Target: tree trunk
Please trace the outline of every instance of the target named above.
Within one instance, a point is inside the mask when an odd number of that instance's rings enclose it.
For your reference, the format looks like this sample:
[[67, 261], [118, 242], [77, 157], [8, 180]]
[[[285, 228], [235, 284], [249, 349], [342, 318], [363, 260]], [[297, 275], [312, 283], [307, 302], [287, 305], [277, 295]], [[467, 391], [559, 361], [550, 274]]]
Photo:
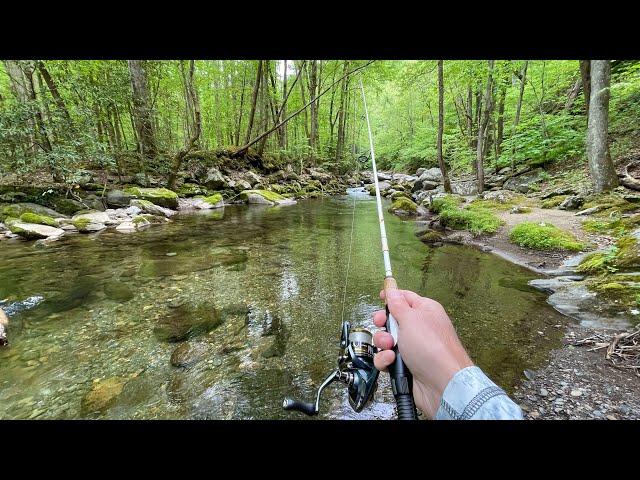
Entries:
[[596, 193], [610, 190], [618, 186], [618, 178], [610, 154], [608, 144], [608, 114], [610, 95], [610, 86], [611, 66], [609, 60], [592, 60], [590, 67], [590, 94], [587, 136], [587, 156], [593, 184]]
[[443, 156], [443, 144], [442, 146], [444, 123], [444, 90], [443, 67], [443, 60], [438, 60], [438, 113], [437, 155], [438, 163], [442, 174], [444, 191], [447, 193], [451, 193], [451, 187], [449, 178]]
[[262, 76], [262, 60], [259, 60], [258, 62], [256, 78], [253, 91], [252, 97], [252, 101], [250, 113], [248, 121], [247, 133], [245, 137], [245, 143], [249, 142], [251, 138], [257, 103], [259, 89]]
[[492, 78], [494, 62], [493, 60], [488, 60], [488, 72], [486, 88], [483, 104], [482, 120], [479, 122], [476, 158], [477, 170], [477, 185], [478, 193], [482, 193], [484, 189], [484, 164], [486, 133], [493, 105], [493, 98], [492, 94], [493, 86]]
[[[513, 135], [515, 135], [519, 124], [524, 92], [526, 83], [526, 77], [528, 65], [529, 61], [525, 61], [521, 72], [519, 76], [520, 80], [520, 87], [513, 127]], [[516, 146], [514, 142], [512, 153], [512, 159], [511, 161], [512, 173], [515, 173], [515, 162]]]
[[496, 169], [498, 164], [498, 160], [501, 153], [501, 145], [503, 140], [504, 128], [504, 115], [505, 105], [506, 89], [506, 85], [503, 84], [500, 89], [500, 94], [498, 103], [498, 107], [496, 127], [495, 147], [496, 161]]
[[[287, 86], [287, 60], [284, 60], [283, 69], [283, 78], [282, 101], [282, 105], [280, 109], [278, 117], [281, 118], [286, 117]], [[286, 151], [287, 145], [287, 123], [281, 127], [280, 134], [280, 148]]]
[[177, 175], [181, 167], [184, 158], [198, 143], [201, 133], [201, 116], [199, 99], [197, 93], [194, 82], [194, 60], [190, 60], [188, 75], [184, 75], [185, 89], [189, 98], [188, 104], [193, 105], [193, 131], [191, 137], [185, 142], [185, 146], [176, 155], [173, 168], [170, 176], [168, 180], [168, 188], [173, 189], [175, 185]]
[[310, 108], [310, 117], [311, 122], [310, 131], [310, 140], [309, 144], [311, 148], [312, 159], [313, 157], [315, 159], [318, 146], [318, 105], [316, 101], [318, 90], [318, 81], [317, 60], [311, 60], [311, 67], [309, 71], [309, 88], [311, 105]]
[[580, 60], [580, 69], [582, 81], [583, 90], [585, 99], [586, 113], [588, 119], [589, 114], [591, 94], [591, 76], [590, 72], [591, 66], [591, 61], [587, 60]]
[[139, 150], [143, 158], [151, 159], [157, 155], [157, 150], [156, 141], [149, 95], [148, 82], [147, 76], [143, 66], [143, 61], [137, 60], [128, 60], [128, 64], [132, 88], [133, 112], [133, 120], [137, 134]]
[[[340, 99], [340, 103], [338, 113], [338, 124], [336, 150], [336, 160], [340, 161], [343, 155], [345, 138], [345, 127], [346, 119], [345, 108], [348, 85], [346, 76], [342, 81]], [[345, 60], [343, 68], [343, 75], [347, 74], [349, 67], [349, 61]]]

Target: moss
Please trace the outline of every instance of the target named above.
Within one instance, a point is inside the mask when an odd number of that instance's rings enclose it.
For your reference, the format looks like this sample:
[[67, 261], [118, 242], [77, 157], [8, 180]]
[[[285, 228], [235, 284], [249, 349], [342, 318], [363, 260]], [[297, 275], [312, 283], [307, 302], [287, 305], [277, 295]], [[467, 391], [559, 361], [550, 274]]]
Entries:
[[417, 205], [410, 199], [406, 197], [402, 196], [394, 201], [388, 211], [392, 213], [401, 212], [407, 212], [411, 214], [415, 214], [417, 210]]
[[419, 236], [419, 239], [423, 242], [429, 244], [438, 242], [442, 241], [442, 236], [439, 232], [432, 230], [427, 230]]
[[638, 306], [640, 298], [640, 283], [633, 281], [624, 281], [617, 278], [612, 279], [611, 276], [606, 275], [589, 280], [586, 284], [589, 289], [596, 292], [605, 298], [613, 301], [618, 305], [630, 308]]
[[554, 208], [558, 206], [567, 198], [568, 198], [568, 195], [558, 195], [545, 200], [541, 202], [541, 208], [546, 209], [550, 209]]
[[585, 245], [577, 240], [571, 233], [562, 230], [551, 224], [545, 223], [523, 222], [512, 229], [510, 236], [510, 240], [516, 244], [528, 248], [539, 250], [568, 250], [577, 251], [583, 249]]
[[86, 218], [80, 218], [75, 220], [71, 223], [80, 231], [85, 230], [87, 226], [91, 223], [90, 219]]
[[178, 203], [178, 195], [174, 192], [165, 188], [150, 188], [128, 187], [124, 192], [129, 195], [133, 196], [137, 198], [149, 201], [157, 205], [168, 208], [176, 208]]
[[625, 268], [640, 267], [640, 247], [636, 239], [632, 236], [623, 236], [616, 242], [615, 265], [620, 268]]
[[208, 193], [207, 189], [196, 184], [186, 183], [179, 187], [177, 191], [179, 196], [186, 197], [193, 197], [199, 195], [207, 195]]
[[267, 190], [245, 190], [240, 193], [240, 198], [246, 201], [250, 194], [256, 194], [261, 196], [267, 200], [274, 202], [278, 202], [286, 199], [283, 196], [275, 192]]
[[216, 193], [212, 195], [207, 197], [203, 196], [199, 196], [195, 197], [198, 198], [213, 206], [216, 206], [222, 202], [223, 202], [223, 198], [222, 194], [218, 193]]
[[57, 227], [57, 223], [53, 218], [46, 216], [28, 212], [23, 214], [19, 217], [21, 221], [26, 223], [47, 225], [53, 227]]
[[597, 252], [589, 255], [584, 258], [579, 265], [576, 270], [581, 273], [586, 273], [591, 274], [606, 271], [608, 265], [610, 261], [613, 257], [606, 253]]
[[448, 195], [447, 196], [435, 199], [430, 208], [433, 211], [440, 214], [440, 221], [442, 225], [457, 229], [467, 229], [474, 235], [488, 234], [495, 233], [503, 222], [486, 207], [491, 200], [475, 202], [464, 208], [459, 208], [463, 201], [459, 197]]

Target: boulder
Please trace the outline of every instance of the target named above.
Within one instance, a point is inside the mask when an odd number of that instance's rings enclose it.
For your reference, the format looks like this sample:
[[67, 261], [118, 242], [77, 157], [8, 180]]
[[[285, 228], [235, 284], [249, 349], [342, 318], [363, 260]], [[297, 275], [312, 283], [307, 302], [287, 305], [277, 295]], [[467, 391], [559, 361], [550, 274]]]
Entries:
[[330, 174], [318, 169], [309, 168], [309, 173], [312, 179], [317, 180], [324, 184], [324, 183], [328, 183], [332, 178]]
[[465, 196], [477, 194], [477, 182], [474, 180], [469, 180], [467, 181], [461, 181], [451, 182], [451, 189], [453, 194], [461, 195]]
[[439, 168], [433, 167], [434, 168], [427, 169], [420, 175], [419, 179], [423, 181], [427, 181], [441, 183], [442, 181], [442, 174]]
[[109, 190], [106, 195], [106, 202], [109, 207], [125, 207], [129, 206], [132, 196], [120, 190]]
[[576, 210], [581, 207], [584, 203], [584, 198], [580, 196], [576, 195], [571, 195], [564, 200], [558, 207], [558, 209], [563, 210]]
[[389, 212], [399, 216], [415, 216], [417, 213], [418, 206], [411, 200], [403, 196], [398, 198], [397, 198], [389, 209]]
[[246, 190], [240, 193], [240, 198], [250, 204], [280, 205], [289, 205], [297, 203], [295, 200], [286, 198], [275, 192], [267, 190]]
[[384, 181], [390, 181], [392, 178], [392, 173], [386, 172], [378, 171], [378, 180], [379, 182]]
[[415, 175], [418, 177], [420, 177], [426, 170], [427, 169], [422, 167], [417, 169]]
[[174, 192], [165, 188], [144, 188], [132, 187], [125, 190], [126, 193], [136, 198], [149, 201], [159, 206], [172, 209], [176, 209], [178, 205], [178, 195]]
[[79, 214], [72, 217], [71, 222], [80, 230], [76, 222], [84, 223], [105, 224], [113, 224], [113, 221], [106, 212], [89, 212], [87, 213]]
[[531, 186], [544, 178], [544, 172], [542, 168], [538, 168], [510, 178], [504, 182], [503, 187], [504, 189], [516, 191], [526, 194], [531, 190]]
[[45, 239], [50, 238], [59, 238], [64, 234], [64, 230], [59, 228], [46, 225], [26, 223], [20, 221], [16, 219], [7, 219], [6, 225], [12, 233], [29, 240]]
[[26, 213], [31, 213], [45, 216], [53, 218], [60, 218], [65, 216], [52, 209], [33, 203], [17, 203], [15, 204], [7, 205], [0, 207], [0, 219], [11, 217], [17, 218]]
[[480, 196], [486, 200], [491, 200], [503, 204], [509, 202], [520, 195], [509, 190], [494, 190], [496, 191], [485, 192]]
[[145, 213], [153, 215], [163, 216], [169, 218], [178, 213], [174, 210], [173, 210], [156, 205], [150, 201], [138, 199], [133, 199], [130, 206], [138, 208]]
[[220, 171], [217, 167], [213, 167], [208, 169], [203, 183], [205, 184], [207, 188], [216, 190], [219, 189], [226, 188], [228, 184], [228, 181]]

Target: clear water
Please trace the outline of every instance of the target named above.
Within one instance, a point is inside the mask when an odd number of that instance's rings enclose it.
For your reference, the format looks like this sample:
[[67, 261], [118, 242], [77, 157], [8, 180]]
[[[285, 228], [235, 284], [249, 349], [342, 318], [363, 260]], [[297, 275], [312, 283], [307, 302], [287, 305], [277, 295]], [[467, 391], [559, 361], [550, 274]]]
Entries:
[[[37, 294], [46, 298], [39, 306], [11, 317], [9, 346], [0, 350], [0, 418], [221, 419], [264, 419], [305, 418], [301, 414], [281, 411], [284, 395], [311, 400], [318, 385], [335, 366], [340, 332], [342, 304], [354, 195], [356, 199], [353, 254], [344, 311], [352, 324], [372, 327], [371, 314], [381, 306], [378, 295], [384, 275], [374, 200], [355, 191], [350, 196], [308, 200], [286, 207], [233, 206], [217, 211], [177, 216], [172, 223], [125, 236], [112, 230], [93, 235], [71, 235], [46, 247], [18, 241], [0, 242], [0, 300], [16, 301]], [[492, 255], [456, 245], [431, 250], [415, 237], [415, 223], [386, 215], [394, 273], [400, 286], [439, 300], [449, 312], [474, 361], [508, 391], [520, 381], [524, 369], [542, 365], [551, 349], [559, 346], [564, 318], [545, 303], [545, 295], [527, 286], [534, 274]], [[349, 409], [345, 391], [335, 385], [326, 390], [319, 418], [392, 418], [393, 402], [384, 373], [373, 403], [358, 415]], [[198, 354], [184, 367], [172, 366], [171, 356], [186, 343]]]

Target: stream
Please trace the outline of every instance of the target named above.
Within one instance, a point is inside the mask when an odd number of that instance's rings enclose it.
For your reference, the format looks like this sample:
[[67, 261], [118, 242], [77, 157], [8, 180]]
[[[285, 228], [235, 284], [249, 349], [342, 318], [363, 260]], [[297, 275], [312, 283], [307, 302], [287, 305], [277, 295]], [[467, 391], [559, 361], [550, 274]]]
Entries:
[[[0, 419], [74, 419], [81, 418], [128, 419], [301, 419], [304, 415], [281, 410], [283, 396], [312, 400], [316, 388], [335, 366], [339, 345], [342, 305], [354, 201], [355, 207], [353, 248], [344, 313], [352, 325], [373, 328], [371, 315], [381, 304], [378, 296], [384, 275], [374, 198], [359, 189], [350, 189], [349, 195], [299, 201], [296, 206], [228, 206], [224, 209], [177, 215], [171, 223], [127, 235], [111, 230], [89, 235], [71, 235], [44, 247], [20, 241], [0, 242], [0, 299], [7, 304], [38, 295], [45, 298], [39, 305], [10, 317], [9, 346], [0, 349]], [[416, 224], [385, 213], [394, 274], [399, 285], [443, 303], [472, 359], [498, 384], [511, 393], [523, 377], [523, 370], [543, 366], [551, 349], [559, 347], [566, 319], [546, 303], [546, 296], [526, 284], [537, 275], [498, 257], [469, 247], [448, 245], [432, 250], [415, 237]], [[357, 414], [350, 410], [344, 388], [330, 386], [322, 397], [319, 419], [384, 419], [394, 417], [393, 401], [386, 374], [382, 374], [373, 403]]]

